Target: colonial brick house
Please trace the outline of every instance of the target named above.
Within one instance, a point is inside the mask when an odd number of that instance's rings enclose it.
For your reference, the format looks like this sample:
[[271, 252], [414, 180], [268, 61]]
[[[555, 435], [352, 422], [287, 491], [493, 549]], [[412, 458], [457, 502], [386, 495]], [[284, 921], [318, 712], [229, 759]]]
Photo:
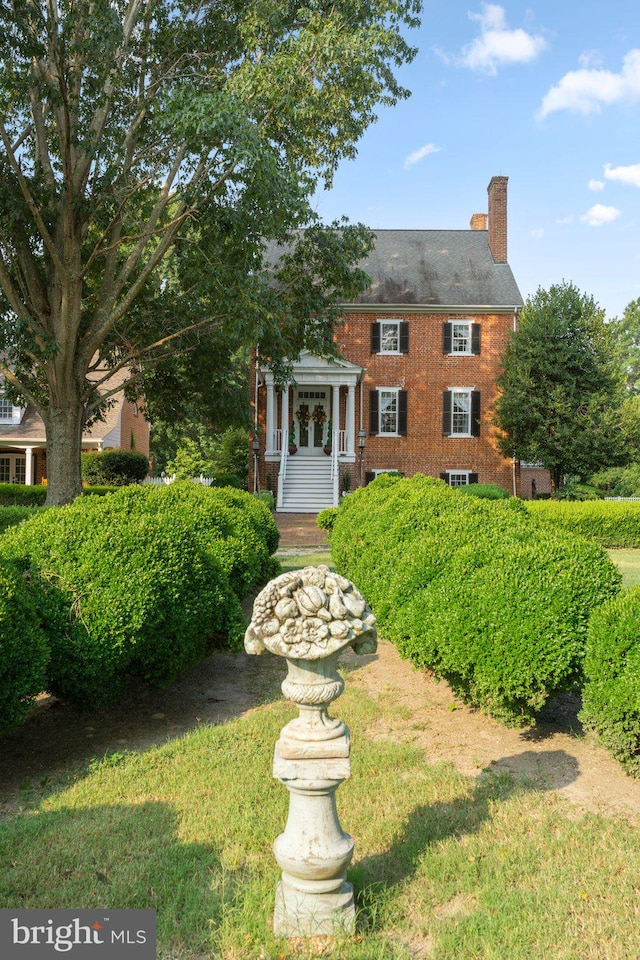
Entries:
[[282, 391], [275, 384], [268, 363], [254, 362], [252, 388], [260, 447], [251, 467], [258, 466], [258, 486], [273, 489], [279, 512], [314, 512], [337, 503], [344, 486], [356, 487], [384, 471], [398, 471], [408, 476], [418, 472], [445, 479], [449, 484], [496, 483], [512, 492], [529, 494], [519, 466], [498, 453], [491, 417], [499, 360], [523, 302], [507, 259], [507, 177], [493, 177], [488, 187], [488, 214], [474, 214], [466, 230], [375, 230], [375, 248], [361, 266], [371, 279], [370, 287], [353, 303], [344, 304], [343, 323], [335, 331], [340, 357], [329, 361], [304, 352], [294, 366], [294, 383]]
[[[0, 483], [40, 484], [46, 481], [46, 440], [44, 422], [31, 405], [23, 407], [15, 406], [4, 397], [0, 387]], [[109, 449], [135, 450], [149, 456], [149, 423], [145, 418], [142, 403], [131, 403], [121, 391], [115, 395], [113, 403], [106, 412], [103, 420], [98, 421], [84, 431], [82, 438], [82, 450], [99, 451]], [[114, 375], [107, 385], [110, 389], [124, 380], [124, 373]]]

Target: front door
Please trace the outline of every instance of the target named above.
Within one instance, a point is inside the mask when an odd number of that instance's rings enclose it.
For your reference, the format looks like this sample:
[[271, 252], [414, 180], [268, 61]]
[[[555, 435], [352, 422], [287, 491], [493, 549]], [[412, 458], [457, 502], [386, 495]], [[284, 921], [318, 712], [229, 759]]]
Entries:
[[295, 441], [301, 453], [319, 455], [326, 440], [329, 408], [329, 390], [311, 390], [300, 388], [295, 391], [294, 402], [294, 431]]

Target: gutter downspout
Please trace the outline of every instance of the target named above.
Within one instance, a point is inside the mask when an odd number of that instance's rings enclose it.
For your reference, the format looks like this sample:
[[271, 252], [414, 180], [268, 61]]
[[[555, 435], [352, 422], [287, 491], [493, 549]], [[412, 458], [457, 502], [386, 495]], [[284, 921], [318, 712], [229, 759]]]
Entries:
[[[512, 460], [512, 474], [513, 494], [514, 498], [518, 496], [517, 487], [517, 464], [518, 460], [514, 453]], [[514, 308], [513, 323], [513, 333], [515, 334], [517, 330], [517, 325], [518, 307]]]

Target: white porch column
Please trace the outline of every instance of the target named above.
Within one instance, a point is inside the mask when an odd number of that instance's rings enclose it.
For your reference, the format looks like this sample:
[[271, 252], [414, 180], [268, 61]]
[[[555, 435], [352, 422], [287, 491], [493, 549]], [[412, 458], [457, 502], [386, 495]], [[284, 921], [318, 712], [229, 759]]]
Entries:
[[336, 441], [338, 443], [338, 432], [340, 428], [339, 416], [340, 412], [340, 398], [339, 394], [340, 388], [338, 384], [334, 384], [332, 387], [332, 419], [333, 429], [335, 433]]
[[[283, 445], [284, 443], [284, 430], [288, 431], [290, 426], [289, 407], [289, 387], [288, 385], [282, 389], [281, 425], [281, 428], [283, 432]], [[289, 442], [291, 442], [291, 438], [289, 438]]]
[[34, 475], [33, 468], [33, 447], [25, 447], [25, 485], [33, 485], [33, 479]]
[[348, 387], [346, 411], [346, 450], [347, 454], [355, 454], [355, 384], [349, 384]]
[[273, 381], [267, 381], [266, 387], [267, 393], [266, 416], [266, 454], [270, 454], [274, 452], [276, 448], [275, 437], [275, 394]]

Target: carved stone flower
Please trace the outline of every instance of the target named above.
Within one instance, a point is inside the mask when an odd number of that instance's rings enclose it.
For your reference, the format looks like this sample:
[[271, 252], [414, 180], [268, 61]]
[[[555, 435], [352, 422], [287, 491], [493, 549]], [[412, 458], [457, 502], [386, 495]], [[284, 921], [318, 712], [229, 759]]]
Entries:
[[249, 654], [258, 654], [267, 649], [272, 653], [292, 659], [316, 660], [327, 656], [350, 644], [359, 653], [374, 653], [377, 646], [377, 636], [374, 615], [355, 585], [350, 581], [321, 565], [287, 573], [273, 580], [260, 592], [254, 603], [252, 620], [245, 634], [245, 648]]

